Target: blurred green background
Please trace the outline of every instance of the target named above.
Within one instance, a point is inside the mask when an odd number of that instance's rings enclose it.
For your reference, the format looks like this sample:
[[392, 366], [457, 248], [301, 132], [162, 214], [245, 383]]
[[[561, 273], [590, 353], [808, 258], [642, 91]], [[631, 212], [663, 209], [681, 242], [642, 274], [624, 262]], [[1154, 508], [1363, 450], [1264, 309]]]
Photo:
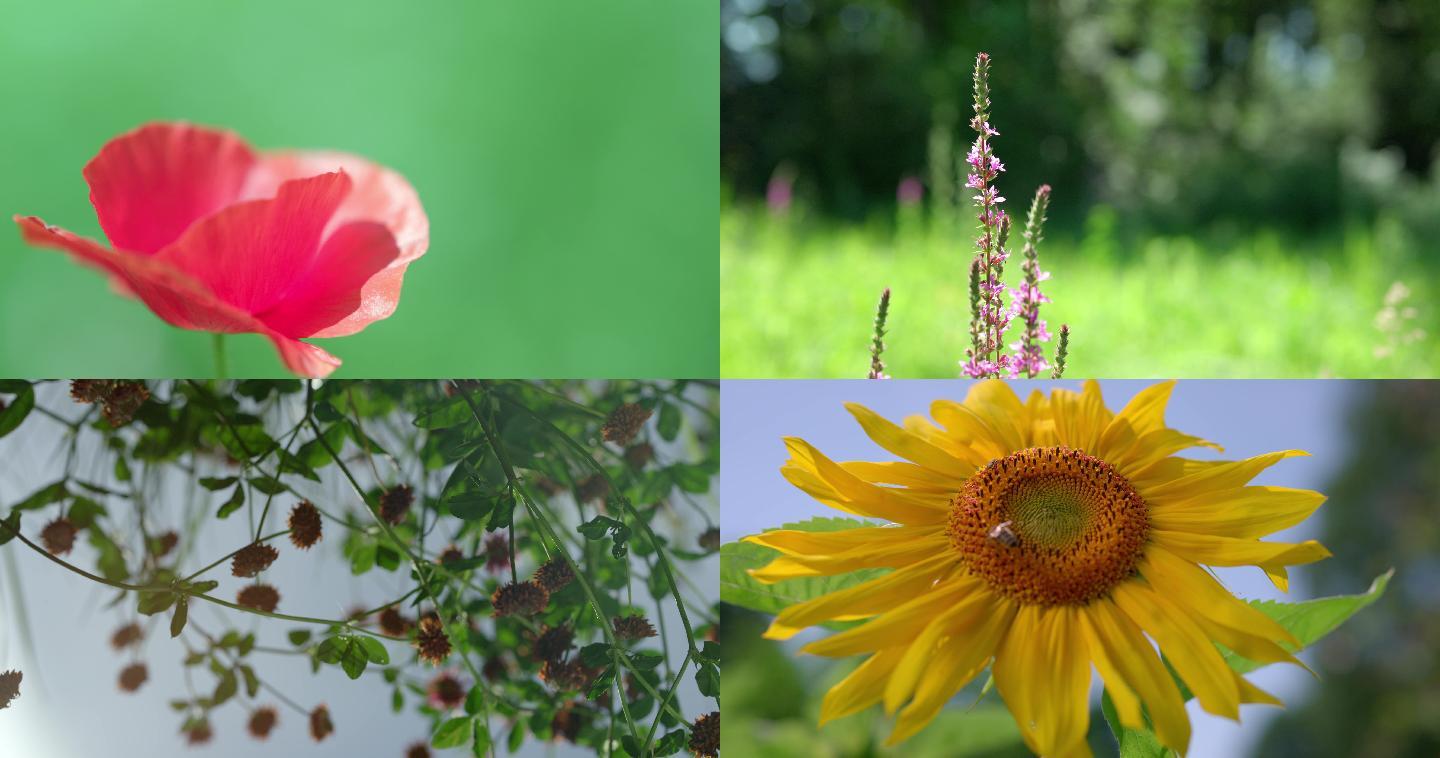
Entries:
[[[967, 275], [975, 223], [968, 195], [942, 179], [974, 139], [967, 125], [975, 53], [990, 52], [995, 150], [1007, 167], [997, 184], [1020, 219], [1039, 183], [1055, 186], [1041, 265], [1054, 274], [1041, 317], [1073, 326], [1070, 376], [1191, 377], [1440, 376], [1440, 244], [1440, 5], [1430, 0], [1317, 0], [1148, 3], [1054, 0], [996, 3], [979, 0], [723, 0], [721, 6], [721, 368], [726, 377], [863, 377], [876, 299], [886, 285], [894, 289], [886, 364], [899, 377], [954, 377], [969, 341]], [[921, 200], [902, 202], [898, 188], [907, 177], [920, 182]]]
[[[0, 95], [7, 104], [0, 126], [0, 211], [35, 215], [84, 235], [100, 236], [80, 169], [107, 139], [149, 120], [183, 119], [235, 129], [258, 148], [327, 148], [354, 152], [400, 171], [417, 188], [433, 226], [429, 253], [410, 267], [397, 313], [353, 337], [317, 341], [344, 361], [337, 377], [481, 376], [550, 377], [715, 376], [718, 296], [715, 259], [718, 119], [715, 7], [704, 3], [627, 0], [605, 3], [459, 2], [105, 2], [0, 0]], [[201, 376], [213, 373], [209, 335], [170, 328], [136, 302], [112, 295], [101, 277], [54, 252], [28, 249], [14, 229], [0, 237], [0, 376]], [[284, 370], [265, 340], [246, 334], [228, 339], [231, 374], [268, 377]]]

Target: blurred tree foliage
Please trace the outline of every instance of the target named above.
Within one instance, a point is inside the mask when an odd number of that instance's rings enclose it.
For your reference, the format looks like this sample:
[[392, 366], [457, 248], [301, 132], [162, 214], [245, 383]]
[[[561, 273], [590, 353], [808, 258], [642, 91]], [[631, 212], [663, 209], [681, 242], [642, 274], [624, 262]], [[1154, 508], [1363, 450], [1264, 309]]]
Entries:
[[1273, 722], [1257, 753], [1266, 756], [1430, 756], [1440, 754], [1440, 656], [1440, 518], [1440, 385], [1430, 381], [1366, 383], [1369, 393], [1353, 410], [1349, 423], [1354, 449], [1349, 463], [1329, 489], [1322, 541], [1335, 547], [1335, 556], [1310, 568], [1318, 595], [1353, 587], [1394, 565], [1399, 588], [1316, 646], [1323, 685], [1309, 702], [1293, 703]]
[[1002, 133], [996, 149], [1010, 169], [1003, 186], [1017, 198], [1042, 181], [1053, 183], [1061, 222], [1096, 202], [1110, 203], [1153, 223], [1190, 226], [1217, 220], [1308, 227], [1385, 209], [1422, 225], [1440, 199], [1436, 125], [1440, 115], [1440, 4], [1430, 0], [1168, 0], [1164, 2], [1051, 0], [1006, 3], [958, 0], [722, 0], [722, 176], [740, 196], [760, 194], [777, 168], [796, 175], [801, 197], [835, 215], [857, 218], [893, 203], [897, 182], [905, 175], [926, 176], [931, 128], [948, 133], [959, 150], [972, 140], [966, 125], [971, 69], [978, 50], [993, 55], [994, 121]]

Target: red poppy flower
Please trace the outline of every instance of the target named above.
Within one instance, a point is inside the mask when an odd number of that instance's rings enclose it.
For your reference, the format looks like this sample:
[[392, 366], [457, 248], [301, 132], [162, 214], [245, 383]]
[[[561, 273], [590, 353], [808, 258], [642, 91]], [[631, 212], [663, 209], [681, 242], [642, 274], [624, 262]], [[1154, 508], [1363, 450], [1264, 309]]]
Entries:
[[429, 241], [428, 220], [413, 188], [397, 173], [350, 154], [302, 151], [258, 153], [234, 133], [181, 123], [153, 123], [110, 140], [83, 170], [92, 202], [111, 249], [32, 217], [14, 216], [27, 243], [66, 250], [78, 261], [107, 273], [118, 292], [138, 298], [162, 319], [179, 328], [224, 333], [259, 333], [272, 341], [289, 371], [308, 377], [325, 377], [341, 363], [338, 358], [300, 338], [348, 336], [395, 311], [406, 266], [425, 252]]

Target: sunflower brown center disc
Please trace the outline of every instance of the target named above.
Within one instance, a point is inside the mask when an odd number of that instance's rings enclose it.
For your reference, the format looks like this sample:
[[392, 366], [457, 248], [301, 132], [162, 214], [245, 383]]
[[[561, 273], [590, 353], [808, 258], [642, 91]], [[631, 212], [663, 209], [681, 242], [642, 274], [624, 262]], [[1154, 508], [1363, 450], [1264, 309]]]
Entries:
[[947, 532], [964, 565], [1001, 592], [1023, 603], [1043, 605], [1084, 604], [1100, 597], [1134, 572], [1149, 531], [1148, 508], [1128, 480], [1100, 459], [1066, 447], [1029, 448], [994, 461], [970, 477], [952, 505]]

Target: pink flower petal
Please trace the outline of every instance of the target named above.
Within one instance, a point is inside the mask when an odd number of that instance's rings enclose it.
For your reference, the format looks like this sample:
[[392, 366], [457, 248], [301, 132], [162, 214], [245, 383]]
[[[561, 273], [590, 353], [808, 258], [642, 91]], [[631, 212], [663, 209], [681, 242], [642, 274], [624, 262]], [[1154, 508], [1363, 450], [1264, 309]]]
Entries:
[[322, 378], [334, 370], [341, 362], [323, 349], [280, 334], [250, 315], [219, 299], [202, 284], [159, 258], [131, 252], [110, 250], [93, 241], [59, 228], [46, 225], [40, 218], [14, 216], [27, 243], [66, 251], [79, 262], [107, 273], [125, 286], [160, 318], [179, 328], [226, 333], [257, 332], [272, 340], [288, 370], [307, 377]]
[[359, 307], [345, 318], [312, 335], [319, 337], [345, 336], [360, 331], [371, 322], [385, 318], [393, 313], [398, 302], [404, 274], [409, 263], [423, 255], [429, 244], [429, 223], [416, 192], [405, 179], [395, 172], [359, 157], [339, 152], [288, 151], [263, 154], [243, 192], [244, 197], [267, 197], [274, 193], [283, 181], [341, 169], [351, 177], [354, 187], [330, 221], [328, 234], [353, 221], [374, 221], [385, 225], [392, 234], [399, 253], [386, 267], [372, 276], [362, 289]]
[[282, 301], [272, 308], [257, 314], [258, 318], [280, 333], [296, 337], [311, 336], [354, 314], [361, 305], [363, 288], [377, 272], [382, 271], [398, 257], [399, 251], [388, 228], [376, 222], [354, 222], [338, 228], [326, 241], [308, 271], [295, 280]]
[[150, 123], [109, 141], [85, 167], [84, 174], [101, 227], [114, 247], [140, 253], [154, 253], [178, 238], [194, 222], [236, 201], [257, 159], [247, 144], [233, 133], [180, 123]]
[[156, 256], [205, 284], [218, 298], [248, 313], [263, 312], [282, 300], [298, 278], [308, 273], [319, 251], [322, 232], [352, 185], [346, 175], [341, 171], [283, 183], [274, 199], [236, 203], [198, 222]]

